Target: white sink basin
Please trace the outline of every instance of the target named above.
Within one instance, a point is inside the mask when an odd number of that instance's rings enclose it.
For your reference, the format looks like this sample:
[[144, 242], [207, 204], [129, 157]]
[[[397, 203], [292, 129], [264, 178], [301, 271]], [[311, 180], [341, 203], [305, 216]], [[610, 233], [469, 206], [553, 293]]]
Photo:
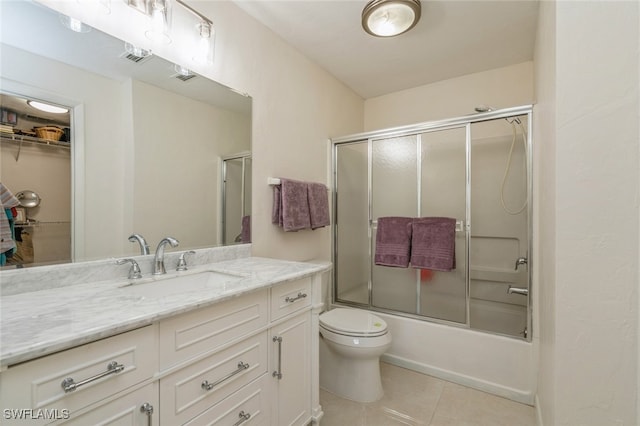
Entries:
[[196, 292], [217, 292], [225, 290], [227, 285], [242, 279], [244, 277], [215, 271], [204, 271], [201, 272], [175, 276], [167, 278], [159, 277], [137, 283], [135, 281], [131, 284], [121, 287], [122, 291], [132, 294], [151, 297], [161, 297]]

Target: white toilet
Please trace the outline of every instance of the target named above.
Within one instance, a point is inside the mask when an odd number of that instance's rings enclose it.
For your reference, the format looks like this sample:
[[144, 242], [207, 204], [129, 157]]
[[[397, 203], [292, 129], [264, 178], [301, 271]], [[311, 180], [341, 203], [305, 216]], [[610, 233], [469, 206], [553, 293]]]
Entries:
[[336, 308], [323, 313], [319, 316], [320, 328], [320, 388], [344, 398], [359, 402], [372, 402], [380, 399], [384, 395], [380, 376], [379, 358], [391, 345], [391, 336], [387, 329], [387, 324], [379, 317], [367, 311], [347, 308]]

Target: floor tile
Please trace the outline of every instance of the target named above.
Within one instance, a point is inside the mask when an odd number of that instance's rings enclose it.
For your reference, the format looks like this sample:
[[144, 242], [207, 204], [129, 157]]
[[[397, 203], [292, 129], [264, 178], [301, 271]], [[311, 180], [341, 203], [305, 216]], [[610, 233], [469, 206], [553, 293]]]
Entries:
[[397, 425], [424, 426], [535, 426], [535, 413], [532, 407], [480, 391], [455, 384], [413, 371], [381, 362], [381, 374], [385, 395], [381, 400], [373, 403], [359, 403], [341, 398], [321, 389], [320, 400], [324, 413], [321, 426], [393, 426]]

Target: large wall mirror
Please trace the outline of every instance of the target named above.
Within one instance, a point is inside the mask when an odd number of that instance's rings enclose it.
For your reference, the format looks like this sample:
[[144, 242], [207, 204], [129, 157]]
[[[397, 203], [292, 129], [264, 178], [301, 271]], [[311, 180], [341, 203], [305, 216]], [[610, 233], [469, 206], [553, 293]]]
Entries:
[[[93, 29], [85, 33], [76, 33], [64, 27], [57, 13], [39, 4], [26, 1], [1, 2], [0, 59], [1, 125], [0, 182], [14, 193], [33, 191], [39, 198], [39, 205], [21, 209], [16, 228], [26, 259], [18, 262], [22, 267], [141, 254], [138, 245], [127, 238], [134, 233], [142, 235], [153, 249], [164, 236], [172, 236], [180, 241], [180, 250], [250, 242], [250, 235], [240, 227], [250, 223], [251, 98], [196, 74], [184, 74], [185, 70], [155, 55], [143, 58], [127, 53], [124, 42]], [[27, 104], [26, 100], [39, 100], [70, 108], [66, 117], [44, 114]], [[225, 172], [225, 164], [242, 157], [243, 172]], [[59, 136], [38, 132], [39, 127], [60, 128]]]

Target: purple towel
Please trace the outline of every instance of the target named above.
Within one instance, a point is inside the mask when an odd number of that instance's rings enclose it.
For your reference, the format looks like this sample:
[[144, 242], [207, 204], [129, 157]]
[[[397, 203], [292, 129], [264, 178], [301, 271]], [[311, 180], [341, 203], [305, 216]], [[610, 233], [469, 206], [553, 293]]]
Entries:
[[273, 195], [272, 214], [271, 223], [277, 225], [281, 225], [281, 216], [280, 212], [281, 206], [281, 189], [280, 185], [273, 185]]
[[412, 225], [411, 262], [411, 266], [415, 268], [428, 269], [439, 271], [450, 271], [455, 269], [455, 232], [456, 220], [453, 218], [439, 217], [424, 218], [414, 219]]
[[301, 229], [310, 228], [311, 224], [310, 219], [307, 184], [304, 182], [281, 178], [279, 217], [279, 223], [285, 231], [296, 231]]
[[375, 255], [374, 260], [376, 265], [400, 267], [408, 267], [410, 258], [411, 238], [411, 228], [412, 218], [402, 217], [380, 217], [377, 221], [377, 229]]
[[251, 217], [248, 215], [242, 217], [241, 226], [241, 242], [244, 243], [250, 243], [251, 241]]
[[311, 230], [330, 225], [330, 218], [327, 188], [324, 184], [318, 183], [308, 183], [308, 198], [310, 218]]

